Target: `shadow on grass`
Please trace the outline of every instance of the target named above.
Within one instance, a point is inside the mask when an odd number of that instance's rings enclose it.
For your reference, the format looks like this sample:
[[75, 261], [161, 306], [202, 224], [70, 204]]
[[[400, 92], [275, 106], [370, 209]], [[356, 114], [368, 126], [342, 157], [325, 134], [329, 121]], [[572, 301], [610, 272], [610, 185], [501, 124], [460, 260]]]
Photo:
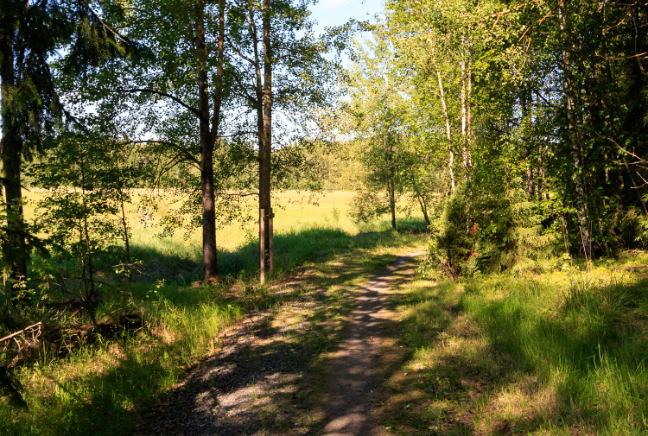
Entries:
[[[346, 258], [342, 270], [340, 264], [319, 265], [316, 270], [317, 275], [309, 278], [307, 291], [300, 293], [294, 304], [283, 306], [280, 313], [266, 315], [249, 326], [238, 328], [227, 334], [219, 352], [194, 368], [185, 384], [165, 396], [162, 408], [151, 413], [140, 430], [142, 434], [318, 434], [331, 418], [326, 409], [328, 402], [322, 396], [328, 385], [341, 382], [320, 371], [311, 372], [312, 366], [319, 363], [322, 354], [335, 348], [352, 324], [380, 323], [382, 334], [389, 336], [397, 327], [396, 321], [377, 318], [373, 316], [389, 304], [389, 297], [371, 288], [356, 285], [358, 281], [383, 268], [393, 260], [394, 256], [382, 255], [369, 258], [357, 256]], [[405, 275], [393, 272], [372, 281], [374, 286], [387, 285], [397, 286], [412, 278], [411, 274]], [[352, 288], [369, 301], [361, 308], [352, 308], [350, 302]], [[371, 381], [378, 382], [384, 374], [376, 373]], [[356, 369], [364, 372], [373, 371], [368, 367]], [[342, 286], [331, 292], [333, 285]]]
[[[44, 392], [38, 389], [28, 393], [30, 411], [18, 413], [0, 402], [0, 433], [23, 434], [43, 433], [64, 434], [128, 434], [134, 430], [140, 412], [154, 404], [161, 392], [169, 388], [187, 365], [205, 352], [218, 329], [236, 318], [236, 314], [247, 309], [242, 304], [206, 287], [191, 289], [171, 285], [190, 281], [184, 278], [173, 280], [179, 274], [192, 274], [191, 259], [144, 250], [136, 252], [145, 262], [155, 260], [160, 278], [167, 278], [171, 284], [160, 287], [150, 294], [152, 277], [144, 276], [148, 280], [133, 284], [135, 304], [145, 307], [155, 327], [159, 322], [176, 325], [176, 331], [165, 337], [166, 331], [154, 332], [133, 338], [126, 338], [113, 349], [87, 349], [62, 364], [79, 373], [59, 380], [46, 367], [41, 377], [47, 388]], [[315, 275], [308, 277], [309, 286], [323, 288], [358, 278], [387, 262], [388, 257], [364, 258], [361, 250], [402, 243], [401, 237], [395, 232], [369, 232], [354, 236], [333, 229], [312, 229], [278, 236], [275, 240], [279, 273], [285, 273], [308, 262], [318, 262]], [[327, 323], [345, 304], [344, 300], [328, 295], [325, 302], [307, 316], [307, 323], [315, 327], [304, 331], [298, 329], [293, 333], [292, 344], [281, 344], [265, 349], [243, 350], [241, 355], [241, 383], [259, 374], [245, 372], [247, 360], [265, 359], [280, 368], [284, 359], [292, 366], [307, 361], [324, 349], [338, 331]], [[242, 277], [254, 274], [256, 259], [256, 244], [250, 243], [234, 253], [226, 253], [221, 257], [224, 273]], [[304, 289], [297, 288], [278, 297], [267, 296], [266, 300], [290, 302], [304, 300]], [[349, 264], [335, 266], [323, 264], [334, 255], [348, 251], [354, 253]], [[116, 297], [106, 298], [106, 306], [117, 304]], [[261, 367], [258, 373], [265, 374]]]
[[[464, 293], [454, 284], [432, 286], [409, 295], [403, 302], [409, 309], [401, 337], [406, 345], [418, 351], [405, 375], [394, 381], [390, 409], [401, 411], [400, 415], [387, 414], [390, 421], [400, 431], [422, 431], [441, 434], [554, 432], [563, 433], [640, 433], [644, 431], [648, 414], [648, 398], [644, 395], [648, 386], [648, 342], [646, 316], [648, 312], [648, 280], [641, 280], [635, 284], [594, 287], [566, 295], [559, 307], [549, 308], [542, 291], [533, 295], [510, 288], [507, 297], [495, 300], [474, 280]], [[504, 280], [499, 286], [511, 285], [510, 280]]]
[[[389, 245], [399, 241], [399, 237], [404, 234], [417, 234], [425, 231], [425, 226], [421, 221], [403, 221], [398, 233], [390, 230], [365, 232], [354, 235], [335, 228], [312, 228], [298, 231], [275, 234], [274, 239], [275, 263], [275, 271], [278, 276], [288, 273], [308, 262], [323, 262], [335, 255], [352, 249], [361, 248], [367, 249], [383, 245]], [[137, 246], [133, 248], [134, 257], [143, 261], [144, 273], [136, 279], [144, 281], [153, 281], [161, 279], [180, 284], [190, 283], [201, 278], [201, 272], [197, 254], [195, 258], [162, 252], [150, 247]], [[247, 278], [254, 277], [258, 272], [258, 241], [254, 240], [233, 251], [220, 250], [218, 259], [221, 274], [226, 277]]]
[[[369, 248], [396, 243], [403, 235], [423, 234], [427, 229], [422, 221], [407, 219], [399, 222], [399, 231], [386, 230], [362, 232], [358, 234], [351, 234], [336, 228], [318, 227], [275, 234], [274, 239], [275, 263], [275, 273], [280, 277], [309, 262], [325, 261], [333, 255], [356, 248]], [[152, 283], [160, 281], [177, 285], [189, 285], [201, 279], [200, 246], [188, 251], [185, 246], [167, 245], [163, 243], [156, 247], [135, 244], [131, 244], [131, 257], [142, 265], [135, 268], [134, 283]], [[253, 240], [234, 250], [219, 250], [218, 255], [219, 269], [223, 277], [246, 279], [254, 277], [258, 274], [258, 240]], [[68, 277], [64, 288], [74, 288], [78, 279], [69, 279], [78, 275], [78, 259], [62, 253], [52, 253], [50, 257], [44, 258], [36, 254], [32, 258], [34, 276]], [[114, 273], [115, 266], [123, 262], [123, 252], [121, 247], [111, 247], [96, 253], [93, 260], [99, 282], [114, 282], [117, 287], [120, 279]], [[386, 228], [385, 222], [371, 227]]]

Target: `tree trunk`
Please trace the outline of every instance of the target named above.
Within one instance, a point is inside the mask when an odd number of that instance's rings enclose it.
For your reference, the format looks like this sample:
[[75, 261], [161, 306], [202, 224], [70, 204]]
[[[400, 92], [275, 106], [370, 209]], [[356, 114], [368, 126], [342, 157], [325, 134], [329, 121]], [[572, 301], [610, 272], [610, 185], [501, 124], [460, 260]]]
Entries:
[[527, 194], [529, 198], [531, 200], [535, 198], [535, 190], [534, 171], [532, 165], [528, 163], [526, 169]]
[[397, 230], [396, 215], [395, 186], [395, 171], [394, 156], [393, 143], [390, 139], [390, 135], [386, 132], [385, 137], [385, 148], [387, 153], [388, 167], [388, 176], [387, 183], [388, 197], [391, 219], [391, 227], [393, 230]]
[[542, 201], [544, 197], [543, 192], [543, 187], [544, 173], [545, 175], [544, 168], [540, 165], [538, 172], [538, 176], [536, 179], [536, 188], [535, 190], [536, 194], [536, 198], [538, 201]]
[[25, 228], [22, 193], [21, 170], [21, 139], [14, 135], [10, 126], [5, 128], [5, 117], [3, 117], [3, 131], [2, 152], [4, 188], [6, 206], [7, 234], [7, 243], [5, 247], [5, 260], [10, 262], [12, 280], [24, 280], [27, 276], [28, 253], [25, 238]]
[[448, 166], [450, 181], [451, 194], [455, 193], [456, 185], [454, 170], [454, 148], [452, 142], [452, 137], [450, 119], [441, 74], [437, 66], [436, 70], [439, 92], [439, 96], [445, 120], [446, 134], [449, 150], [449, 157]]
[[461, 109], [461, 138], [462, 154], [463, 166], [467, 177], [468, 163], [468, 135], [467, 131], [468, 123], [467, 99], [466, 65], [464, 56], [462, 53], [462, 60], [460, 61], [461, 79], [460, 103]]
[[472, 139], [471, 110], [472, 74], [470, 60], [470, 51], [466, 46], [467, 44], [465, 38], [462, 38], [462, 58], [460, 62], [461, 76], [461, 89], [460, 94], [461, 116], [461, 131], [462, 153], [463, 166], [466, 180], [470, 179], [470, 170], [472, 166], [471, 152], [470, 151]]
[[583, 177], [584, 167], [581, 150], [582, 138], [576, 118], [576, 99], [572, 75], [573, 65], [568, 41], [570, 28], [568, 28], [566, 8], [566, 0], [558, 0], [558, 9], [559, 26], [562, 37], [562, 52], [561, 57], [566, 105], [567, 125], [570, 154], [574, 168], [573, 179], [575, 194], [575, 199], [580, 237], [584, 256], [587, 260], [591, 260], [591, 247], [590, 216], [587, 196]]
[[121, 218], [122, 230], [122, 234], [124, 245], [124, 251], [126, 266], [127, 276], [128, 282], [131, 282], [132, 278], [133, 269], [130, 246], [129, 226], [128, 225], [127, 216], [125, 210], [125, 195], [121, 187], [119, 190], [120, 200]]
[[[540, 157], [536, 158], [534, 155], [532, 145], [527, 144], [525, 148], [525, 154], [523, 158], [526, 160], [526, 191], [530, 201], [534, 200], [536, 196], [536, 182], [539, 177], [539, 171], [536, 164], [540, 161]], [[519, 100], [521, 111], [521, 126], [531, 126], [533, 122], [533, 100], [529, 90], [523, 89], [519, 96]], [[536, 178], [536, 172], [538, 175]]]
[[214, 143], [210, 129], [208, 78], [207, 70], [208, 66], [208, 51], [205, 40], [204, 5], [204, 0], [197, 0], [195, 4], [196, 33], [195, 38], [195, 46], [197, 57], [197, 70], [196, 70], [199, 100], [198, 105], [198, 112], [200, 136], [200, 167], [202, 202], [202, 243], [203, 265], [203, 279], [205, 283], [216, 282], [220, 280], [218, 273], [216, 238], [216, 221], [213, 159]]
[[426, 227], [428, 227], [431, 223], [429, 216], [425, 199], [419, 189], [414, 176], [411, 177], [411, 178], [415, 196], [419, 204], [424, 220]]
[[10, 272], [10, 280], [6, 290], [7, 305], [10, 304], [12, 287], [16, 282], [24, 280], [27, 276], [27, 266], [29, 255], [25, 239], [26, 230], [25, 226], [22, 195], [21, 170], [21, 164], [22, 140], [17, 131], [16, 119], [12, 111], [12, 105], [11, 100], [15, 83], [13, 39], [14, 30], [14, 20], [9, 11], [3, 11], [1, 24], [3, 28], [0, 41], [0, 79], [2, 83], [2, 98], [1, 107], [2, 129], [2, 141], [0, 145], [3, 167], [3, 180], [6, 205], [6, 232], [7, 240], [4, 246], [4, 257]]
[[83, 213], [80, 245], [83, 251], [81, 254], [83, 268], [82, 269], [82, 274], [85, 280], [85, 294], [83, 298], [85, 309], [90, 317], [93, 324], [97, 325], [96, 312], [99, 304], [99, 300], [94, 279], [94, 270], [92, 254], [92, 242], [89, 229], [88, 216], [90, 213], [87, 203], [87, 196], [85, 170], [85, 159], [82, 150], [79, 151], [81, 178], [81, 191], [82, 209]]
[[472, 69], [471, 54], [470, 50], [467, 50], [468, 54], [466, 62], [467, 69], [466, 70], [466, 113], [466, 136], [467, 147], [466, 151], [467, 159], [467, 167], [468, 169], [472, 168], [472, 161], [471, 150], [473, 143], [472, 114]]
[[261, 62], [259, 51], [259, 41], [253, 7], [249, 4], [248, 19], [252, 40], [253, 56], [253, 60], [255, 72], [255, 107], [257, 114], [257, 127], [259, 175], [259, 279], [260, 283], [265, 283], [266, 279], [267, 251], [267, 214], [264, 189], [262, 190], [264, 158], [263, 152], [265, 148], [263, 92], [263, 82]]
[[396, 215], [395, 189], [394, 185], [394, 181], [391, 175], [388, 183], [388, 187], [389, 203], [391, 219], [391, 227], [393, 230], [397, 230]]
[[271, 205], [271, 159], [272, 137], [272, 58], [271, 35], [271, 23], [270, 19], [271, 7], [271, 0], [264, 0], [262, 9], [263, 59], [262, 115], [262, 126], [259, 156], [259, 199], [260, 219], [259, 227], [260, 249], [260, 282], [263, 283], [273, 275], [272, 230], [273, 211]]
[[428, 212], [426, 203], [422, 196], [419, 196], [419, 202], [423, 216], [425, 225], [426, 225], [426, 228], [430, 226], [431, 222]]

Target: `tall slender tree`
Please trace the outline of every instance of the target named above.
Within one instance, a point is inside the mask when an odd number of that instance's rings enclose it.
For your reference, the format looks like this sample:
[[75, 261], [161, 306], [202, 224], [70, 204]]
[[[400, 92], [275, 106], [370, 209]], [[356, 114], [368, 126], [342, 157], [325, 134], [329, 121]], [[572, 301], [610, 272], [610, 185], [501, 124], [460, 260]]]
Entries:
[[[123, 100], [129, 101], [123, 107], [123, 111], [131, 115], [123, 127], [133, 144], [151, 143], [156, 152], [171, 156], [163, 171], [180, 166], [191, 176], [197, 169], [199, 178], [196, 183], [191, 177], [183, 177], [177, 184], [194, 189], [198, 184], [202, 235], [201, 243], [203, 282], [208, 283], [220, 281], [216, 234], [217, 224], [216, 215], [218, 177], [215, 173], [215, 156], [218, 146], [222, 142], [224, 111], [228, 96], [228, 76], [226, 36], [228, 2], [224, 0], [194, 0], [189, 3], [177, 0], [141, 0], [133, 2], [132, 14], [124, 16], [121, 26], [146, 48], [146, 53], [134, 62], [123, 62], [116, 65], [113, 75], [102, 74], [95, 78], [96, 96], [98, 100], [113, 99], [116, 105]], [[150, 127], [148, 131], [142, 131], [142, 125]]]
[[195, 18], [195, 49], [197, 57], [196, 72], [198, 91], [198, 106], [197, 115], [199, 120], [200, 140], [200, 165], [202, 200], [202, 234], [203, 276], [205, 282], [219, 281], [216, 241], [216, 211], [214, 181], [214, 149], [218, 140], [223, 99], [224, 69], [225, 19], [225, 0], [218, 0], [218, 10], [216, 42], [216, 69], [214, 78], [212, 98], [213, 104], [210, 115], [208, 71], [209, 50], [207, 47], [205, 31], [205, 0], [197, 0], [194, 6]]
[[[10, 283], [24, 280], [28, 273], [30, 235], [24, 219], [22, 188], [23, 161], [42, 149], [47, 135], [53, 132], [53, 127], [62, 112], [51, 69], [51, 60], [62, 57], [57, 49], [63, 46], [68, 48], [64, 61], [71, 72], [77, 72], [116, 54], [124, 54], [128, 41], [108, 25], [92, 7], [87, 0], [65, 1], [48, 0], [36, 2], [20, 0], [7, 0], [0, 9], [0, 63], [2, 139], [0, 143], [6, 211], [5, 242], [3, 246], [3, 256], [10, 273]], [[106, 4], [115, 14], [120, 8]], [[11, 299], [11, 289], [6, 289], [7, 300]]]
[[[276, 178], [272, 170], [272, 150], [274, 146], [285, 145], [304, 136], [317, 108], [330, 103], [331, 90], [326, 86], [332, 82], [332, 62], [324, 58], [324, 54], [330, 46], [326, 41], [315, 38], [309, 16], [309, 1], [295, 0], [241, 0], [234, 3], [233, 21], [228, 36], [233, 54], [231, 61], [239, 72], [234, 78], [237, 85], [234, 91], [247, 103], [254, 126], [254, 137], [258, 145], [259, 231], [259, 253], [260, 281], [265, 282], [273, 273], [274, 266], [272, 240], [273, 216], [271, 193], [271, 185]], [[278, 122], [281, 122], [281, 137], [275, 134]]]

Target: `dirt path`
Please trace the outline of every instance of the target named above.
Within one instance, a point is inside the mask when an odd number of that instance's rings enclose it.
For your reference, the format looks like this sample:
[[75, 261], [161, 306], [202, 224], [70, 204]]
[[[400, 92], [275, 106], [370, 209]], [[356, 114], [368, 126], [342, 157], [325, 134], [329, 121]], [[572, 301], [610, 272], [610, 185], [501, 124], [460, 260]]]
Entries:
[[390, 302], [396, 282], [411, 279], [414, 273], [415, 263], [414, 254], [399, 257], [383, 274], [374, 278], [358, 288], [354, 295], [355, 307], [351, 313], [346, 335], [339, 347], [330, 357], [330, 377], [334, 384], [327, 396], [328, 404], [326, 422], [322, 433], [328, 435], [349, 435], [388, 434], [377, 422], [375, 415], [376, 404], [381, 398], [380, 391], [383, 383], [402, 358], [392, 334], [391, 327], [397, 322], [395, 312]]
[[[389, 300], [395, 283], [412, 279], [415, 266], [415, 253], [398, 257], [387, 269], [360, 285], [344, 286], [326, 286], [326, 281], [309, 290], [298, 284], [293, 287], [294, 298], [276, 309], [256, 314], [220, 334], [220, 351], [191, 370], [186, 379], [164, 398], [160, 407], [150, 413], [140, 427], [138, 434], [236, 435], [241, 434], [384, 434], [374, 414], [380, 399], [381, 386], [401, 357], [390, 332], [397, 322]], [[362, 266], [344, 263], [332, 267], [330, 274], [337, 280], [343, 271], [352, 279], [354, 270], [360, 275]], [[303, 279], [304, 284], [313, 280]]]

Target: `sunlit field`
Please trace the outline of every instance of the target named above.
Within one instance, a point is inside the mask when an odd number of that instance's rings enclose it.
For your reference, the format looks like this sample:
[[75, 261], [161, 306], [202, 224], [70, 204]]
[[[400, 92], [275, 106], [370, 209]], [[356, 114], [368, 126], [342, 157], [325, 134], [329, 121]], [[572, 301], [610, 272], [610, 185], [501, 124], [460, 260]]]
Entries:
[[[274, 225], [274, 235], [288, 234], [315, 228], [337, 229], [354, 236], [362, 231], [374, 231], [385, 230], [388, 226], [388, 216], [385, 215], [369, 223], [358, 223], [352, 219], [352, 205], [355, 194], [353, 191], [295, 191], [290, 190], [273, 193]], [[199, 225], [189, 223], [192, 217], [185, 212], [182, 217], [183, 223], [175, 228], [172, 234], [163, 233], [163, 221], [167, 218], [181, 216], [180, 208], [187, 196], [170, 190], [133, 190], [131, 194], [131, 201], [125, 206], [133, 245], [143, 247], [154, 247], [161, 252], [173, 250], [176, 255], [179, 249], [183, 254], [193, 256], [197, 259], [200, 253], [201, 231]], [[258, 238], [257, 216], [258, 206], [256, 196], [245, 197], [235, 208], [225, 205], [217, 213], [217, 244], [219, 249], [231, 252]], [[39, 214], [38, 204], [48, 193], [37, 188], [23, 192], [27, 203], [25, 212], [27, 220], [34, 220]], [[411, 199], [403, 198], [398, 203], [400, 214], [399, 218], [408, 221], [419, 217]], [[194, 220], [200, 211], [198, 205], [195, 210]]]
[[[273, 197], [275, 217], [275, 233], [288, 233], [314, 227], [327, 227], [336, 228], [353, 234], [366, 227], [353, 222], [350, 216], [352, 203], [355, 193], [351, 191], [323, 191], [319, 192], [299, 191], [282, 191], [274, 193]], [[169, 190], [140, 190], [131, 191], [131, 200], [126, 209], [134, 243], [143, 245], [152, 244], [180, 244], [189, 246], [200, 243], [200, 228], [196, 226], [189, 233], [183, 228], [178, 228], [172, 237], [161, 236], [161, 219], [169, 215], [176, 214], [183, 200], [188, 197]], [[228, 218], [227, 223], [217, 215], [218, 235], [218, 245], [227, 250], [233, 250], [257, 236], [256, 212], [258, 208], [256, 197], [251, 196], [244, 199], [239, 207], [243, 215], [233, 220]], [[48, 195], [41, 189], [34, 188], [23, 192], [27, 202], [25, 213], [28, 220], [33, 220], [38, 214], [38, 202]], [[221, 210], [216, 213], [228, 214], [227, 210]], [[197, 206], [196, 213], [201, 212]]]
[[[329, 191], [319, 192], [297, 191], [282, 191], [273, 196], [275, 217], [274, 222], [275, 234], [284, 234], [318, 227], [335, 228], [351, 234], [357, 234], [361, 227], [366, 228], [353, 222], [350, 216], [354, 193], [350, 191]], [[163, 199], [153, 220], [149, 225], [145, 224], [143, 214], [132, 205], [129, 209], [129, 219], [132, 226], [133, 242], [140, 245], [153, 245], [163, 247], [167, 245], [175, 247], [184, 246], [190, 250], [194, 247], [197, 254], [201, 238], [201, 228], [195, 228], [189, 232], [184, 229], [179, 229], [170, 237], [160, 237], [160, 219], [167, 215], [176, 213], [180, 198], [175, 195], [175, 200]], [[232, 251], [257, 238], [257, 215], [258, 205], [256, 197], [247, 197], [240, 206], [241, 215], [228, 222], [217, 216], [217, 245], [222, 249]], [[137, 193], [133, 198], [136, 204], [140, 199]], [[228, 211], [221, 211], [226, 215]]]
[[[142, 269], [146, 280], [162, 279], [187, 283], [200, 279], [201, 229], [197, 224], [198, 213], [187, 213], [183, 205], [188, 196], [170, 190], [162, 191], [134, 190], [126, 209], [130, 241], [134, 260], [142, 263]], [[337, 249], [345, 249], [349, 238], [363, 232], [386, 231], [389, 227], [388, 216], [383, 216], [366, 223], [354, 222], [352, 213], [354, 193], [350, 191], [279, 191], [273, 197], [276, 270], [279, 274], [287, 272], [305, 260], [314, 260], [321, 256], [326, 256], [332, 246], [338, 243]], [[219, 205], [217, 220], [217, 243], [221, 273], [225, 276], [252, 276], [256, 274], [258, 230], [256, 197], [250, 196], [243, 199], [237, 206]], [[399, 224], [404, 228], [422, 225], [417, 220], [417, 210], [409, 199], [403, 197], [399, 203]], [[28, 220], [37, 220], [40, 211], [38, 204], [48, 193], [35, 189], [24, 193], [27, 200], [26, 216]], [[110, 268], [109, 262], [119, 260], [106, 258], [103, 267]], [[114, 245], [119, 246], [123, 243], [116, 238]], [[105, 219], [119, 220], [119, 216], [112, 216]], [[195, 211], [199, 213], [200, 209], [197, 205]]]
[[[350, 216], [354, 193], [348, 192], [305, 193], [284, 191], [275, 195], [275, 241], [278, 282], [268, 288], [256, 284], [257, 258], [256, 224], [253, 219], [236, 221], [219, 228], [218, 239], [220, 254], [219, 261], [226, 279], [221, 286], [200, 286], [200, 232], [194, 228], [188, 235], [181, 229], [170, 236], [160, 236], [163, 214], [173, 213], [174, 203], [161, 203], [146, 223], [144, 209], [138, 206], [141, 193], [137, 192], [127, 210], [134, 258], [142, 261], [142, 271], [130, 282], [101, 273], [99, 283], [102, 301], [96, 313], [100, 325], [109, 325], [125, 314], [141, 316], [144, 327], [122, 332], [116, 337], [93, 340], [75, 339], [75, 329], [70, 329], [71, 353], [48, 353], [45, 349], [39, 361], [21, 368], [16, 373], [27, 408], [17, 408], [8, 397], [0, 397], [0, 434], [121, 434], [133, 432], [144, 411], [181, 379], [187, 367], [218, 348], [215, 338], [220, 330], [234, 323], [247, 313], [279, 305], [286, 298], [299, 298], [301, 290], [287, 295], [276, 291], [283, 289], [282, 278], [298, 270], [311, 269], [318, 278], [307, 287], [332, 287], [349, 279], [336, 266], [339, 255], [364, 266], [351, 279], [359, 281], [376, 268], [384, 267], [393, 257], [379, 255], [406, 244], [421, 243], [421, 236], [406, 231], [421, 224], [410, 219], [402, 221], [403, 233], [392, 232], [383, 218], [363, 225], [355, 224]], [[73, 269], [76, 260], [34, 256], [34, 268]], [[41, 190], [26, 191], [28, 220], [38, 217], [37, 203], [45, 194]], [[102, 271], [110, 272], [115, 259], [108, 253], [97, 253], [96, 263]], [[88, 324], [80, 314], [66, 321], [71, 325]], [[253, 213], [257, 208], [251, 198], [248, 206]]]

